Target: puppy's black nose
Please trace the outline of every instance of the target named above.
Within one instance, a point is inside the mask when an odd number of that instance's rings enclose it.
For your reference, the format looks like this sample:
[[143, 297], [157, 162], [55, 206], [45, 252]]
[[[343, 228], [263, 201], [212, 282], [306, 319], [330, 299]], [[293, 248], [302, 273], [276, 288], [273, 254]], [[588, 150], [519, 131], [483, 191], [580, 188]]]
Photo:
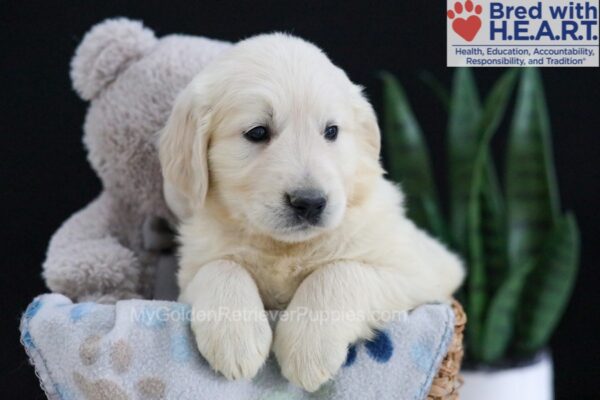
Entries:
[[318, 222], [322, 213], [325, 208], [327, 203], [327, 199], [321, 191], [310, 189], [306, 189], [302, 190], [299, 190], [286, 194], [286, 199], [289, 206], [293, 209], [296, 216], [312, 224], [314, 224]]

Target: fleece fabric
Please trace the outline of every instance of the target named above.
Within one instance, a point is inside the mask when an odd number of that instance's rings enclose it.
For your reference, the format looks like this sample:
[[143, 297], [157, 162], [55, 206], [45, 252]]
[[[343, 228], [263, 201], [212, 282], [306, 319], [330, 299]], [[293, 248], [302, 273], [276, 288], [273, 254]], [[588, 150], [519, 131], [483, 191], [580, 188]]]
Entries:
[[372, 340], [354, 344], [349, 348], [346, 362], [336, 377], [314, 393], [308, 393], [287, 382], [280, 374], [276, 360], [271, 356], [254, 380], [230, 381], [213, 371], [197, 350], [189, 322], [189, 306], [169, 301], [126, 300], [111, 305], [88, 302], [74, 304], [65, 296], [58, 294], [47, 294], [37, 297], [29, 306], [21, 319], [21, 340], [33, 364], [49, 400], [128, 400], [140, 399], [215, 400], [301, 400], [318, 399], [349, 400], [418, 400], [426, 398], [433, 378], [447, 350], [453, 334], [454, 314], [446, 304], [424, 305], [398, 318]]

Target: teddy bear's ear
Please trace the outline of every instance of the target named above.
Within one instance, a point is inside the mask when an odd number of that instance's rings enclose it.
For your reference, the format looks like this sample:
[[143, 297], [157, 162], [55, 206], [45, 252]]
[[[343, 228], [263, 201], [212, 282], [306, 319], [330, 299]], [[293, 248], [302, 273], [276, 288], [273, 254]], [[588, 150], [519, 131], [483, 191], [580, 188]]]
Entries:
[[91, 100], [96, 96], [132, 63], [139, 59], [153, 47], [157, 40], [152, 31], [144, 27], [142, 23], [124, 18], [106, 20], [96, 25], [87, 33], [77, 49], [71, 63], [71, 77], [74, 88], [84, 100]]

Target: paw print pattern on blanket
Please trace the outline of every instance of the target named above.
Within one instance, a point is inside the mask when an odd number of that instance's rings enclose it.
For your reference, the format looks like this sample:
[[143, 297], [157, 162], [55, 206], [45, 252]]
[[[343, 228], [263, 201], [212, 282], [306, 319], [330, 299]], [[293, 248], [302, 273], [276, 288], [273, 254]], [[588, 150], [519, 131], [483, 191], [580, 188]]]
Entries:
[[[87, 303], [74, 304], [63, 295], [47, 294], [34, 299], [21, 318], [22, 342], [51, 398], [66, 400], [140, 400], [205, 398], [209, 399], [308, 400], [344, 399], [358, 390], [373, 390], [380, 394], [379, 398], [422, 398], [435, 371], [435, 364], [444, 355], [453, 333], [452, 309], [445, 306], [424, 306], [407, 315], [405, 319], [376, 334], [372, 340], [359, 342], [348, 350], [346, 365], [335, 379], [328, 382], [315, 393], [308, 394], [281, 377], [279, 365], [272, 357], [253, 381], [229, 382], [214, 372], [196, 349], [193, 334], [189, 326], [190, 306], [169, 302], [125, 301], [115, 305]], [[411, 374], [397, 373], [410, 368]]]
[[[393, 354], [393, 346], [392, 341], [389, 336], [385, 331], [378, 331], [373, 339], [364, 342], [364, 346], [370, 358], [379, 363], [387, 363]], [[357, 353], [357, 345], [353, 345], [348, 348], [348, 353], [344, 367], [347, 367], [351, 365], [356, 361]]]
[[78, 322], [86, 315], [91, 311], [94, 305], [93, 303], [85, 302], [84, 303], [80, 303], [73, 307], [70, 312], [70, 317], [72, 322], [74, 323]]
[[[94, 380], [86, 377], [81, 373], [76, 370], [73, 374], [73, 380], [77, 386], [85, 396], [86, 400], [129, 400], [133, 398], [140, 398], [150, 400], [158, 400], [165, 399], [166, 385], [164, 381], [156, 377], [144, 377], [135, 384], [139, 397], [130, 397], [123, 388], [116, 383], [108, 379], [100, 379]], [[108, 353], [110, 358], [110, 364], [114, 372], [120, 375], [128, 372], [130, 368], [133, 355], [131, 346], [126, 339], [118, 339], [110, 344], [110, 348], [108, 352], [102, 351], [101, 337], [94, 335], [85, 338], [79, 349], [79, 356], [81, 361], [84, 366], [91, 366], [97, 362], [102, 355]]]
[[[129, 396], [118, 384], [107, 379], [100, 379], [94, 380], [86, 378], [82, 373], [75, 371], [73, 375], [73, 379], [78, 388], [84, 393], [86, 400], [130, 400]], [[103, 353], [101, 349], [101, 337], [97, 335], [90, 335], [83, 340], [79, 348], [79, 357], [83, 365], [87, 367], [94, 365], [100, 358]], [[112, 344], [110, 353], [111, 363], [115, 372], [127, 372], [131, 356], [130, 345], [124, 340], [118, 340]], [[144, 399], [153, 400], [164, 399], [165, 385], [159, 378], [143, 378], [138, 382], [137, 387], [139, 393]], [[93, 307], [92, 303], [82, 303], [72, 308], [70, 315], [71, 323], [78, 323]], [[28, 307], [23, 316], [25, 320], [31, 320], [43, 306], [42, 300], [35, 300]], [[23, 330], [21, 340], [26, 347], [34, 347], [35, 345], [28, 330]], [[74, 398], [66, 389], [59, 385], [55, 385], [55, 389], [61, 398], [66, 399]]]
[[[77, 372], [74, 372], [74, 379], [77, 385], [85, 395], [87, 400], [128, 400], [130, 399], [122, 388], [115, 383], [107, 379], [99, 379], [94, 381], [86, 379], [85, 377]], [[163, 381], [157, 378], [144, 378], [137, 383], [136, 387], [141, 399], [154, 400], [165, 399], [165, 385]]]
[[79, 354], [81, 361], [85, 366], [89, 366], [95, 363], [98, 359], [100, 355], [99, 343], [101, 338], [97, 335], [91, 335], [84, 340], [81, 345], [79, 350]]
[[120, 339], [114, 343], [111, 347], [110, 357], [112, 366], [115, 372], [120, 373], [125, 373], [129, 369], [131, 362], [132, 355], [132, 351], [130, 346], [126, 340]]
[[120, 388], [119, 385], [107, 379], [90, 380], [85, 378], [82, 374], [75, 372], [73, 374], [73, 378], [78, 388], [84, 393], [86, 400], [129, 400], [129, 398], [122, 388]]

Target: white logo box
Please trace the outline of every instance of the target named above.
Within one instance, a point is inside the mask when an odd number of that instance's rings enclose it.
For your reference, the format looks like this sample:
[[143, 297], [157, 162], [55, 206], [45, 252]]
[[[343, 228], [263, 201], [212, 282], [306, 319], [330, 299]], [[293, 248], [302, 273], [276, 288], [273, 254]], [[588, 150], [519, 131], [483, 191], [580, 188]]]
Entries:
[[447, 65], [452, 67], [459, 66], [482, 67], [597, 67], [599, 63], [599, 13], [598, 0], [547, 0], [543, 1], [513, 0], [485, 1], [463, 0], [447, 0]]

